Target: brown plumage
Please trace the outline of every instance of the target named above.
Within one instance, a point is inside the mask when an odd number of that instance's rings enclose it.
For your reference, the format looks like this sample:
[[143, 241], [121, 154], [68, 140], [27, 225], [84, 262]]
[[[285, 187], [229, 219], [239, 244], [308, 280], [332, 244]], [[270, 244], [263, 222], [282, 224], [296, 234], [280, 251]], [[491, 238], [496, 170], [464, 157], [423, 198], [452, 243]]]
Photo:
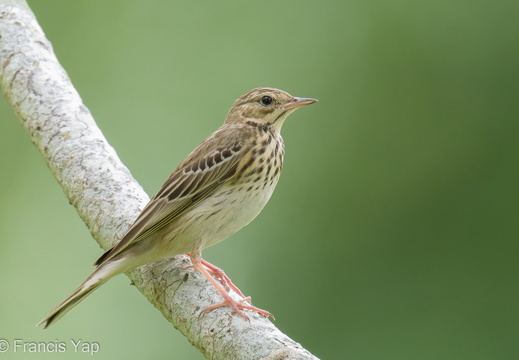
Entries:
[[[248, 318], [241, 310], [246, 308], [266, 315], [270, 313], [243, 303], [247, 300], [227, 277], [222, 277], [219, 269], [201, 260], [201, 250], [225, 239], [253, 220], [267, 203], [277, 183], [283, 163], [284, 145], [280, 133], [283, 122], [295, 109], [318, 101], [314, 99], [296, 98], [281, 90], [269, 88], [259, 88], [248, 92], [239, 98], [232, 106], [223, 125], [187, 156], [185, 160], [177, 167], [144, 209], [119, 243], [102, 255], [96, 262], [97, 269], [66, 299], [37, 325], [45, 323], [45, 328], [68, 312], [94, 290], [113, 276], [136, 267], [180, 254], [190, 253], [194, 268], [202, 272], [223, 296], [225, 302], [209, 307], [206, 311], [225, 305], [231, 306], [239, 315]], [[223, 281], [225, 287], [231, 287], [244, 298], [240, 301], [234, 301], [215, 278]]]

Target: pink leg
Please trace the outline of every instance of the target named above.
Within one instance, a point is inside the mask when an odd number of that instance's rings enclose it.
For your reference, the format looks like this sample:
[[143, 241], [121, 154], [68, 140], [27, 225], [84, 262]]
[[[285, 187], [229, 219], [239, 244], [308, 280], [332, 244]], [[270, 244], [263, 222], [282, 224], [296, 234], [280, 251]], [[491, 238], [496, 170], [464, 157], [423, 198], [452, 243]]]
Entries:
[[[221, 269], [201, 258], [200, 257], [201, 264], [211, 275], [213, 277], [221, 282], [224, 286], [228, 293], [231, 289], [235, 292], [242, 298], [246, 298], [246, 296], [242, 293], [240, 289], [236, 287], [222, 269]], [[195, 267], [192, 265], [186, 268]], [[191, 257], [188, 253], [187, 255]]]
[[[255, 311], [267, 317], [272, 316], [270, 317], [275, 317], [267, 311], [255, 307], [251, 305], [245, 305], [244, 302], [250, 302], [251, 298], [249, 297], [245, 297], [243, 294], [232, 282], [225, 274], [222, 270], [199, 257], [193, 256], [188, 254], [191, 258], [194, 269], [202, 273], [218, 291], [224, 299], [223, 302], [210, 306], [201, 311], [201, 315], [206, 312], [210, 311], [223, 306], [230, 306], [236, 313], [244, 318], [244, 319], [249, 320], [248, 316], [244, 314], [241, 310], [245, 309]], [[228, 292], [230, 289], [234, 290], [242, 299], [237, 301], [231, 298]], [[224, 286], [219, 283], [217, 279], [221, 281]]]

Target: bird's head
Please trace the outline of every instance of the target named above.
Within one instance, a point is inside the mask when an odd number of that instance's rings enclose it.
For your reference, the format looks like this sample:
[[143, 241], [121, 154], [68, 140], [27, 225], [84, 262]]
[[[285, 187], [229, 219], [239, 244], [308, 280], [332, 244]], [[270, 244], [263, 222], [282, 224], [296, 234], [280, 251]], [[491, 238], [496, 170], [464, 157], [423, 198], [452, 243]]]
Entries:
[[295, 97], [284, 91], [272, 88], [257, 88], [246, 93], [237, 99], [229, 111], [225, 123], [247, 123], [254, 126], [269, 127], [280, 129], [285, 119], [297, 108], [311, 104], [318, 101], [316, 99]]

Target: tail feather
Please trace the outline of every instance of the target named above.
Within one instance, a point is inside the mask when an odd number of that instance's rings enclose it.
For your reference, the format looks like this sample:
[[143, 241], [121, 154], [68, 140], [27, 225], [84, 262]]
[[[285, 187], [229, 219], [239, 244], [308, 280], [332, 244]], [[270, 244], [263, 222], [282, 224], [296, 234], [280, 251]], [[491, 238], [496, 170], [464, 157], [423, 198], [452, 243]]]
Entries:
[[120, 273], [122, 269], [118, 268], [117, 263], [110, 263], [100, 267], [85, 280], [80, 286], [52, 311], [35, 326], [39, 326], [45, 322], [44, 329], [45, 329], [69, 312], [96, 289], [108, 280], [115, 275]]
[[63, 302], [50, 313], [42, 320], [36, 325], [39, 326], [45, 322], [44, 329], [45, 329], [53, 323], [62, 317], [70, 311], [90, 294], [102, 284], [98, 283], [91, 286], [91, 287], [84, 289], [78, 289], [72, 294]]

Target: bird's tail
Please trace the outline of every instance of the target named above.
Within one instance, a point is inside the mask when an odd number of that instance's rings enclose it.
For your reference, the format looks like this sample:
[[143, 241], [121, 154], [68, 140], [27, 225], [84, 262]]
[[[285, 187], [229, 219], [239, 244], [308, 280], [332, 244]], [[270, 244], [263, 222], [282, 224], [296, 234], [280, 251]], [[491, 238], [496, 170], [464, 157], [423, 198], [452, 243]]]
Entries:
[[97, 269], [71, 294], [41, 321], [35, 326], [38, 326], [45, 323], [44, 328], [45, 329], [70, 311], [95, 290], [112, 277], [122, 272], [119, 265], [117, 266], [118, 261], [104, 264]]

